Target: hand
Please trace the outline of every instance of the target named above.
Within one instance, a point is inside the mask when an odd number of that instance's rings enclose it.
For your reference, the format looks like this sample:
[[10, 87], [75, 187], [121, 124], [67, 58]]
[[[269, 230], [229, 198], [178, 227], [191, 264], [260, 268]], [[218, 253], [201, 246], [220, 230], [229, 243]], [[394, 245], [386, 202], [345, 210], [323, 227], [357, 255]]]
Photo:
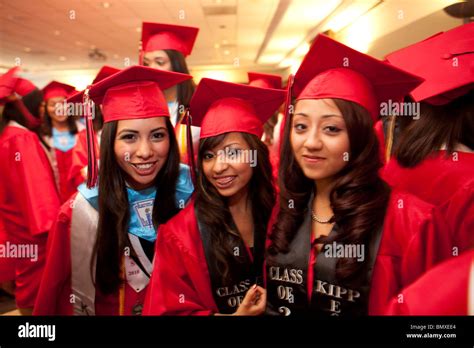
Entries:
[[261, 315], [265, 311], [266, 305], [266, 298], [267, 294], [265, 289], [255, 284], [248, 290], [242, 302], [235, 313], [232, 315], [243, 316], [254, 316]]

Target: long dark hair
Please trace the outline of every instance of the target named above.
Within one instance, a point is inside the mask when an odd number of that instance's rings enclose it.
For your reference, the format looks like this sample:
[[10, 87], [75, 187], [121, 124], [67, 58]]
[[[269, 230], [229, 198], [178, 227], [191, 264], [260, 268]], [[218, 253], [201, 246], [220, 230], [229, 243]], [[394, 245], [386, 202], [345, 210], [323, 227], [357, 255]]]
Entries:
[[[367, 110], [355, 103], [338, 99], [333, 99], [343, 116], [346, 124], [350, 145], [349, 162], [336, 176], [334, 186], [330, 194], [331, 207], [334, 213], [334, 220], [340, 230], [337, 238], [322, 236], [317, 242], [324, 243], [365, 244], [365, 250], [369, 250], [368, 244], [372, 236], [382, 227], [390, 192], [389, 186], [379, 177], [378, 172], [382, 165], [378, 153], [378, 142], [373, 127], [373, 123]], [[270, 238], [271, 243], [268, 249], [268, 262], [272, 263], [273, 257], [279, 253], [288, 253], [290, 245], [304, 219], [311, 194], [315, 186], [314, 182], [306, 177], [295, 159], [290, 142], [290, 137], [292, 120], [292, 116], [286, 120], [284, 135], [280, 157], [279, 181], [280, 193], [279, 211], [277, 221], [272, 227]], [[358, 262], [353, 258], [344, 258], [338, 260], [336, 271], [337, 278], [349, 282], [360, 278], [364, 263]]]
[[445, 105], [441, 105], [437, 106], [422, 102], [420, 106], [420, 117], [416, 122], [412, 122], [402, 134], [398, 145], [395, 154], [397, 161], [404, 167], [413, 167], [441, 148], [445, 143], [448, 155], [453, 153], [457, 144], [461, 143], [473, 149], [474, 145], [473, 135], [474, 91], [472, 91], [460, 97]]
[[[44, 112], [45, 118], [41, 128], [41, 134], [44, 136], [48, 136], [48, 137], [52, 136], [52, 130], [53, 126], [52, 123], [52, 119], [48, 112], [47, 103], [48, 102], [44, 103]], [[79, 118], [76, 116], [68, 116], [67, 119], [67, 123], [69, 131], [72, 134], [77, 134], [78, 132], [76, 121]]]
[[[200, 220], [210, 228], [213, 258], [221, 271], [220, 276], [226, 280], [229, 275], [229, 260], [235, 258], [230, 246], [231, 235], [240, 236], [235, 226], [225, 198], [221, 196], [211, 183], [207, 179], [203, 172], [202, 163], [205, 153], [219, 145], [224, 139], [228, 133], [203, 139], [199, 143], [198, 168], [195, 203]], [[249, 146], [250, 150], [256, 150], [257, 156], [257, 164], [253, 171], [248, 188], [248, 199], [252, 205], [252, 212], [255, 233], [266, 233], [266, 228], [269, 221], [272, 209], [275, 203], [275, 193], [273, 184], [272, 171], [268, 149], [264, 143], [254, 135], [244, 133], [240, 133]]]
[[[106, 294], [115, 293], [123, 281], [121, 274], [122, 257], [128, 249], [130, 257], [135, 255], [128, 236], [128, 225], [130, 216], [128, 199], [123, 171], [118, 164], [114, 152], [114, 143], [116, 135], [118, 122], [114, 121], [104, 124], [101, 138], [99, 180], [99, 214], [97, 238], [94, 247], [91, 268], [96, 264], [95, 281], [102, 293]], [[162, 197], [155, 200], [152, 214], [154, 227], [166, 222], [179, 211], [175, 201], [176, 185], [179, 173], [179, 156], [178, 147], [171, 122], [167, 117], [166, 122], [170, 144], [168, 158], [155, 179], [155, 186], [157, 190], [157, 197]]]

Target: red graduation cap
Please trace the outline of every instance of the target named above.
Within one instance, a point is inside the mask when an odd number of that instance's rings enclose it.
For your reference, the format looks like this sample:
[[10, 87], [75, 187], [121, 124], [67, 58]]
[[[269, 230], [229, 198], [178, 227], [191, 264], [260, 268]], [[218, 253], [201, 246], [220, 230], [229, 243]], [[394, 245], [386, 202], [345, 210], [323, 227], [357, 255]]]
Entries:
[[386, 58], [390, 63], [409, 72], [416, 73], [426, 80], [411, 92], [411, 96], [417, 101], [424, 101], [436, 105], [445, 104], [462, 95], [474, 88], [474, 22], [460, 26], [446, 32], [440, 33], [429, 38], [389, 54]]
[[[155, 117], [169, 117], [168, 105], [162, 91], [193, 77], [185, 74], [160, 70], [142, 66], [133, 66], [116, 73], [91, 86], [85, 91], [83, 104], [88, 105], [89, 98], [98, 104], [102, 104], [104, 123], [121, 120], [150, 118]], [[86, 120], [88, 151], [88, 171], [87, 186], [92, 187], [96, 185], [98, 173], [97, 167], [96, 150], [97, 145], [95, 139], [89, 107], [87, 107]]]
[[76, 92], [76, 88], [72, 86], [67, 84], [55, 81], [53, 81], [46, 85], [43, 89], [44, 96], [43, 97], [45, 101], [56, 97], [62, 97], [66, 98]]
[[179, 73], [160, 70], [142, 66], [132, 66], [108, 77], [91, 86], [89, 90], [89, 98], [98, 104], [102, 104], [102, 110], [104, 117], [104, 123], [117, 120], [148, 118], [160, 116], [164, 116], [169, 117], [168, 106], [162, 91], [191, 78], [190, 75]]
[[259, 137], [263, 134], [263, 125], [278, 109], [280, 105], [284, 102], [286, 94], [285, 90], [279, 90], [256, 87], [203, 78], [200, 82], [190, 103], [190, 111], [192, 118], [192, 125], [201, 127], [200, 139], [231, 132], [243, 132], [253, 134]]
[[15, 87], [18, 78], [15, 76], [19, 68], [20, 67], [14, 67], [10, 69], [6, 72], [6, 73], [0, 76], [0, 99], [2, 102], [6, 102], [8, 97], [14, 94], [15, 92]]
[[297, 99], [311, 99], [336, 98], [354, 102], [364, 107], [370, 114], [375, 121], [379, 117], [380, 104], [391, 99], [396, 101], [400, 100], [423, 81], [417, 76], [348, 47], [322, 34], [318, 34], [295, 76], [293, 87]]
[[169, 49], [175, 50], [181, 52], [184, 56], [188, 56], [192, 51], [199, 29], [199, 28], [184, 26], [165, 24], [158, 23], [142, 22], [142, 51], [146, 52]]
[[[99, 71], [96, 76], [92, 82], [92, 84], [95, 84], [108, 77], [120, 71], [120, 69], [116, 68], [106, 65], [104, 65]], [[80, 91], [72, 95], [68, 98], [68, 102], [74, 103], [81, 102], [83, 101], [84, 91]]]
[[17, 109], [21, 112], [25, 119], [27, 127], [31, 129], [40, 126], [41, 121], [38, 117], [33, 116], [23, 103], [23, 101], [15, 98], [9, 100], [8, 96], [9, 97], [15, 94], [15, 93], [21, 96], [25, 96], [37, 88], [29, 81], [25, 79], [15, 76], [19, 69], [19, 67], [13, 67], [0, 77], [0, 104], [12, 101]]
[[253, 72], [248, 72], [248, 75], [249, 85], [252, 86], [265, 88], [282, 89], [282, 80], [281, 76], [272, 74], [259, 73]]

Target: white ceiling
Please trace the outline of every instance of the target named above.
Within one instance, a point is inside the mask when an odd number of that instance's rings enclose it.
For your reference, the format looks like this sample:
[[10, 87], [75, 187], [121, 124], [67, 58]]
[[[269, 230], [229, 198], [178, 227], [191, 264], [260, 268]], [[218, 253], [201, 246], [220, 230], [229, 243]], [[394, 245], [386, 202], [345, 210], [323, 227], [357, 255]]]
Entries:
[[[221, 71], [233, 71], [234, 75], [228, 78], [242, 82], [246, 79], [245, 72], [250, 70], [280, 73], [284, 75], [288, 72], [287, 68], [303, 56], [310, 40], [320, 31], [331, 29], [332, 20], [346, 8], [352, 9], [346, 24], [334, 36], [341, 41], [358, 48], [353, 36], [357, 34], [355, 22], [360, 22], [369, 27], [370, 35], [361, 33], [372, 45], [366, 47], [368, 52], [380, 58], [392, 50], [416, 41], [423, 37], [461, 24], [460, 20], [451, 19], [441, 9], [457, 0], [107, 0], [0, 0], [0, 69], [4, 70], [14, 65], [20, 65], [29, 76], [40, 76], [43, 81], [67, 71], [95, 71], [105, 64], [120, 67], [137, 63], [141, 23], [145, 21], [181, 24], [201, 28], [193, 53], [187, 60], [194, 74], [209, 75]], [[107, 57], [105, 61], [97, 61], [89, 58], [89, 53], [96, 48]], [[364, 9], [362, 13], [356, 12], [359, 7]], [[406, 15], [400, 20], [400, 11]]]

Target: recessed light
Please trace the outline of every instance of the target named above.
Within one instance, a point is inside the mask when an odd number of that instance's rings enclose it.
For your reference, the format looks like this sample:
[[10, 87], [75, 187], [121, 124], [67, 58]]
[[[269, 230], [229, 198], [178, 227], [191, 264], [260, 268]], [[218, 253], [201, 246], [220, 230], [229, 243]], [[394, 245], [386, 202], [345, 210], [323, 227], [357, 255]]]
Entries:
[[114, 54], [113, 57], [114, 59], [118, 59], [119, 57], [119, 55], [118, 54]]
[[66, 57], [64, 56], [60, 56], [59, 59], [61, 61], [66, 61]]
[[223, 45], [227, 45], [228, 43], [228, 41], [227, 40], [223, 40], [222, 43]]
[[54, 33], [55, 36], [59, 36], [60, 35], [60, 31], [59, 30], [55, 30]]
[[26, 52], [31, 52], [31, 48], [29, 47], [25, 47], [24, 50]]
[[142, 29], [141, 27], [136, 27], [136, 32], [140, 33]]
[[230, 53], [230, 51], [229, 50], [225, 50], [224, 53], [225, 55], [229, 55]]
[[109, 8], [110, 7], [110, 3], [108, 2], [103, 2], [102, 4], [104, 8]]
[[214, 48], [218, 49], [219, 47], [220, 49], [220, 46], [217, 42], [215, 45], [214, 43]]

